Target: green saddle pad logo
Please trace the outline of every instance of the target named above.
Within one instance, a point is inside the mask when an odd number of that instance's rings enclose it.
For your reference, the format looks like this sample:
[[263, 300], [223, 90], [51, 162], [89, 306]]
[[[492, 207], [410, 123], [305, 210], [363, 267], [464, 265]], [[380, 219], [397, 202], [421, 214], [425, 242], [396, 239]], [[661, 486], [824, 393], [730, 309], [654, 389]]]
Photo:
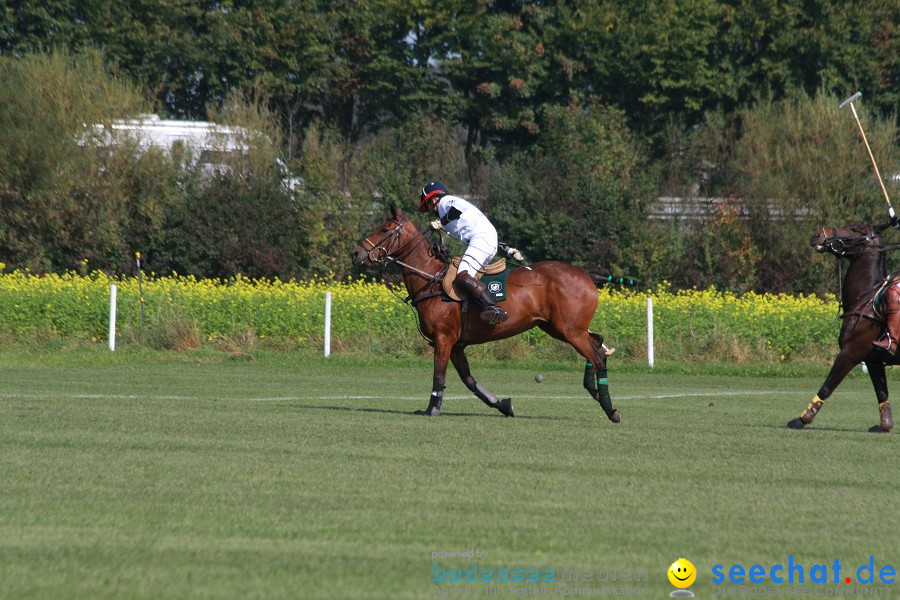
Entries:
[[[508, 267], [501, 273], [494, 275], [485, 275], [479, 280], [486, 285], [487, 289], [494, 297], [497, 302], [507, 300], [507, 282], [510, 270]], [[451, 302], [456, 301], [445, 294], [442, 289], [441, 299], [446, 302]]]
[[505, 271], [497, 275], [485, 276], [482, 277], [481, 281], [486, 284], [488, 290], [494, 297], [496, 301], [500, 301], [505, 300], [507, 296], [506, 289], [506, 285], [509, 273], [509, 269], [506, 269]]

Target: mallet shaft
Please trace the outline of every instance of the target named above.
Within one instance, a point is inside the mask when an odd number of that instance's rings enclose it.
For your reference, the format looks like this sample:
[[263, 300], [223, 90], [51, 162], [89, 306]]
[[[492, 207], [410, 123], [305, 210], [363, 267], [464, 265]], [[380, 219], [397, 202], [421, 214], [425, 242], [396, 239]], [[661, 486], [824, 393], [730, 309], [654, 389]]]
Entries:
[[840, 107], [842, 109], [845, 105], [849, 104], [852, 113], [857, 124], [875, 172], [888, 207], [889, 214], [891, 218], [895, 217], [894, 210], [873, 154], [854, 106], [853, 102], [861, 96], [861, 92], [858, 92], [843, 102]]

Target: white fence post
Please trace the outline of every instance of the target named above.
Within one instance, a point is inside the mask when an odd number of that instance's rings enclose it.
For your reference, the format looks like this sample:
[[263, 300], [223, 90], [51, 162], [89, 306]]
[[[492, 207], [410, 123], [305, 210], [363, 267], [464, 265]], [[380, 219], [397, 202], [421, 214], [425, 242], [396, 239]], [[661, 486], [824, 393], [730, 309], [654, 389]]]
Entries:
[[648, 363], [651, 368], [654, 366], [654, 340], [653, 317], [653, 306], [652, 297], [647, 297], [647, 347]]
[[327, 359], [330, 355], [330, 345], [331, 323], [331, 317], [332, 295], [330, 291], [327, 291], [325, 295], [325, 313], [324, 336], [324, 355]]
[[110, 351], [115, 351], [116, 319], [117, 293], [117, 286], [113, 283], [110, 288], [110, 309], [109, 326], [108, 343]]

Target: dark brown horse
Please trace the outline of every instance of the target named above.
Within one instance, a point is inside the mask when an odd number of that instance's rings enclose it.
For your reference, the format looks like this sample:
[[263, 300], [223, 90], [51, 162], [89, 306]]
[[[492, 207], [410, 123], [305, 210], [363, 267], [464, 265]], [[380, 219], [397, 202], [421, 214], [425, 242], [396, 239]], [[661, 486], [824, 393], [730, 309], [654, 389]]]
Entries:
[[515, 416], [510, 398], [500, 399], [471, 376], [464, 349], [467, 345], [484, 343], [511, 337], [537, 326], [553, 337], [571, 344], [588, 362], [585, 371], [584, 387], [601, 404], [610, 420], [617, 423], [621, 418], [620, 410], [613, 408], [608, 390], [606, 370], [607, 351], [599, 334], [588, 330], [598, 304], [597, 285], [589, 272], [566, 263], [553, 261], [535, 263], [528, 268], [515, 268], [510, 271], [507, 284], [509, 292], [504, 308], [510, 319], [492, 326], [478, 318], [478, 310], [464, 310], [464, 304], [444, 301], [441, 296], [441, 280], [447, 269], [446, 262], [436, 257], [424, 234], [396, 208], [392, 208], [392, 214], [379, 228], [360, 243], [352, 254], [354, 264], [397, 264], [401, 269], [409, 300], [418, 313], [420, 330], [434, 347], [433, 385], [428, 407], [418, 414], [440, 416], [448, 360], [452, 362], [463, 382], [484, 403], [510, 417]]
[[865, 363], [876, 393], [881, 423], [870, 428], [870, 432], [889, 432], [893, 426], [885, 369], [886, 364], [900, 364], [900, 354], [893, 356], [872, 345], [882, 334], [885, 319], [877, 312], [874, 300], [887, 280], [885, 248], [882, 233], [891, 225], [887, 223], [881, 225], [852, 225], [836, 228], [823, 228], [813, 235], [810, 244], [820, 253], [826, 252], [848, 259], [850, 263], [841, 286], [842, 325], [839, 336], [839, 352], [823, 384], [801, 416], [787, 423], [790, 428], [801, 429], [812, 422], [826, 401], [849, 372], [858, 364]]

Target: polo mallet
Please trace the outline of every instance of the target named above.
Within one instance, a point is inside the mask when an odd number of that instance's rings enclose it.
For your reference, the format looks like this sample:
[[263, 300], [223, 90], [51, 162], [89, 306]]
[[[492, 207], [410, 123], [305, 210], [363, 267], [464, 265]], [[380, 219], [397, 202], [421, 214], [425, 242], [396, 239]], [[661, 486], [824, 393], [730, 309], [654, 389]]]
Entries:
[[839, 110], [843, 109], [849, 104], [854, 118], [857, 124], [880, 185], [885, 199], [887, 203], [889, 215], [892, 221], [896, 219], [894, 210], [887, 191], [881, 176], [874, 157], [857, 114], [853, 102], [861, 98], [862, 93], [858, 91], [850, 97], [843, 101], [839, 106]]

